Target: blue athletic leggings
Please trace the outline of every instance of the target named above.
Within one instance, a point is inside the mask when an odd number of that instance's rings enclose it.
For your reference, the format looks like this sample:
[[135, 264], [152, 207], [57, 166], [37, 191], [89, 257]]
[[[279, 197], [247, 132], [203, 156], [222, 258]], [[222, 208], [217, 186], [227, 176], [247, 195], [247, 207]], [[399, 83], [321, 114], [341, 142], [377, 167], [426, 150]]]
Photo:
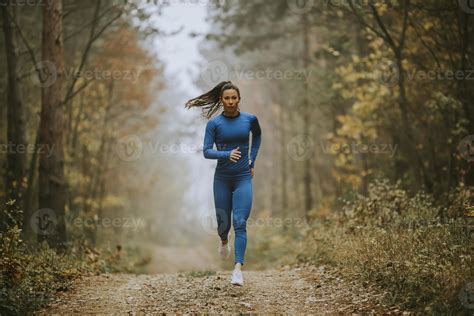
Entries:
[[214, 183], [213, 188], [217, 222], [218, 226], [217, 229], [221, 240], [226, 240], [231, 227], [231, 213], [232, 215], [232, 222], [234, 227], [235, 237], [234, 247], [235, 263], [240, 263], [243, 265], [247, 241], [247, 234], [246, 225], [252, 206], [252, 177], [247, 177], [237, 180], [214, 177]]

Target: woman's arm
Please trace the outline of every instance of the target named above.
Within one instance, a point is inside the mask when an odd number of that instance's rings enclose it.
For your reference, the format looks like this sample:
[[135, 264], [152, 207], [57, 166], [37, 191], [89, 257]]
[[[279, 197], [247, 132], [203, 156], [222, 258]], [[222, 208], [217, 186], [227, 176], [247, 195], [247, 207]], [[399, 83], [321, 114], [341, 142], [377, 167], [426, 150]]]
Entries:
[[203, 154], [205, 158], [210, 159], [214, 159], [229, 158], [231, 153], [231, 150], [227, 151], [221, 151], [215, 150], [214, 151], [213, 146], [215, 142], [215, 135], [216, 127], [214, 122], [212, 121], [208, 121], [206, 127], [206, 128], [203, 147]]
[[262, 137], [261, 134], [261, 130], [257, 117], [254, 115], [251, 122], [252, 141], [250, 157], [251, 161], [250, 166], [252, 168], [254, 168], [255, 162], [261, 142]]

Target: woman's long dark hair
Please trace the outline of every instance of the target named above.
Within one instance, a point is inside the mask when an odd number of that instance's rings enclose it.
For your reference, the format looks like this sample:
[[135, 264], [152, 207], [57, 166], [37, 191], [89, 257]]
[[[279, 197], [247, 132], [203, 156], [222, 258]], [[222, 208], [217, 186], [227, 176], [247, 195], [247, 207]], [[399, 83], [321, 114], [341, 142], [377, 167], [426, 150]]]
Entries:
[[217, 112], [222, 105], [223, 105], [221, 99], [222, 94], [225, 90], [232, 89], [236, 90], [240, 101], [241, 98], [239, 88], [230, 81], [222, 81], [209, 91], [201, 95], [186, 102], [185, 107], [189, 109], [193, 107], [201, 107], [202, 111], [202, 115], [208, 119], [212, 117], [213, 114]]

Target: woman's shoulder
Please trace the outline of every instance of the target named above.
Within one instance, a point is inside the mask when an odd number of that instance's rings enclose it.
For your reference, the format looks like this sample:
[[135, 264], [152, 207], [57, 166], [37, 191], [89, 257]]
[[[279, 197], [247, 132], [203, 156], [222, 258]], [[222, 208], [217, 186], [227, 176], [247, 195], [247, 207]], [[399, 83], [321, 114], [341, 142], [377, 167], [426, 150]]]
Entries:
[[206, 124], [206, 128], [213, 128], [217, 125], [216, 122], [216, 117], [213, 117], [208, 119]]
[[208, 124], [213, 124], [217, 122], [221, 119], [221, 115], [219, 114], [217, 115], [215, 115], [208, 119]]
[[249, 119], [253, 119], [256, 118], [256, 115], [252, 113], [244, 111], [241, 111], [241, 114], [249, 118]]

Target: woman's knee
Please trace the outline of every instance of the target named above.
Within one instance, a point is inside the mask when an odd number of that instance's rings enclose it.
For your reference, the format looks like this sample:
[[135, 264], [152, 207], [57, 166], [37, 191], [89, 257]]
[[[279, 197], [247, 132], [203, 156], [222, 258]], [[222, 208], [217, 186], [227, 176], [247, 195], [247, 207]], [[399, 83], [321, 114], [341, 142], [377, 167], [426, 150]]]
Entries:
[[246, 229], [247, 217], [239, 216], [235, 216], [234, 215], [233, 220], [234, 231], [238, 232], [239, 231], [246, 231]]

